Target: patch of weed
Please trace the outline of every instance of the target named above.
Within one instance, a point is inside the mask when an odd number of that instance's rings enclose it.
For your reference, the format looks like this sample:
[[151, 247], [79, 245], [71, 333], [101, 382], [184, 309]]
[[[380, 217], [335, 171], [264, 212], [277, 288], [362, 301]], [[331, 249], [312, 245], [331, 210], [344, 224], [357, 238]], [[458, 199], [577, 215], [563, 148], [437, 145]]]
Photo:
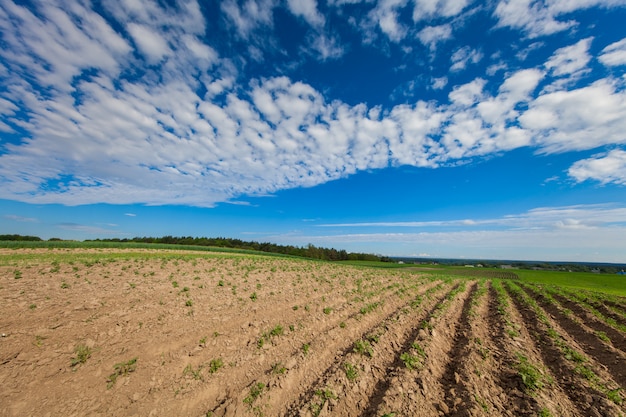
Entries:
[[75, 356], [71, 360], [71, 366], [74, 367], [80, 364], [84, 364], [90, 357], [93, 352], [91, 348], [84, 344], [76, 345], [74, 350]]
[[350, 381], [355, 381], [358, 376], [358, 371], [357, 367], [350, 363], [346, 362], [345, 364], [344, 362], [344, 369], [346, 376]]
[[135, 371], [136, 369], [137, 358], [133, 358], [125, 362], [121, 362], [114, 365], [114, 371], [109, 377], [107, 381], [107, 389], [110, 389], [116, 382], [119, 376], [125, 376]]

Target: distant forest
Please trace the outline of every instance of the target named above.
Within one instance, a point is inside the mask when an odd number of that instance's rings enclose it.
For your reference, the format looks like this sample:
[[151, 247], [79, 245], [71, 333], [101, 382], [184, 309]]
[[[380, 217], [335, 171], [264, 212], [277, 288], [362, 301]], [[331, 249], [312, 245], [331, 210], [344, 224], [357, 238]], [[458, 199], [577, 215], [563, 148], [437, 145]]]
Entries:
[[[289, 245], [282, 245], [266, 242], [261, 243], [253, 241], [245, 241], [238, 239], [219, 237], [215, 238], [201, 237], [184, 237], [165, 236], [161, 237], [136, 237], [129, 239], [103, 239], [87, 240], [86, 242], [146, 243], [184, 245], [203, 246], [236, 249], [250, 250], [294, 256], [323, 260], [332, 261], [357, 260], [391, 262], [391, 258], [371, 254], [361, 253], [353, 253], [332, 248], [317, 247], [311, 244], [305, 247], [301, 247]], [[11, 235], [0, 235], [0, 241], [42, 241], [40, 237], [33, 236]], [[54, 238], [50, 241], [57, 241], [61, 239]]]
[[135, 237], [131, 239], [97, 239], [93, 241], [112, 242], [122, 242], [153, 243], [204, 246], [260, 251], [329, 261], [356, 260], [379, 261], [392, 261], [387, 257], [382, 257], [377, 255], [362, 253], [354, 253], [332, 248], [317, 247], [311, 244], [305, 247], [301, 247], [290, 245], [280, 245], [267, 242], [245, 241], [239, 239], [219, 237], [214, 238], [202, 237], [183, 237], [165, 236], [163, 237]]

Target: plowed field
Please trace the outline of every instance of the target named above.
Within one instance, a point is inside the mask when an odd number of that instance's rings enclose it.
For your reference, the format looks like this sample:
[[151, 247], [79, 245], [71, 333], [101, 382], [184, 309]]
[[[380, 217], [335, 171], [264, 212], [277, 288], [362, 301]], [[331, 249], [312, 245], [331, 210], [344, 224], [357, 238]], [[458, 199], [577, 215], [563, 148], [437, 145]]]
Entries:
[[133, 250], [52, 250], [0, 250], [0, 416], [497, 416], [626, 416], [623, 391], [626, 387], [626, 299], [522, 283], [509, 279], [434, 275], [428, 272], [375, 269], [293, 259], [230, 254]]

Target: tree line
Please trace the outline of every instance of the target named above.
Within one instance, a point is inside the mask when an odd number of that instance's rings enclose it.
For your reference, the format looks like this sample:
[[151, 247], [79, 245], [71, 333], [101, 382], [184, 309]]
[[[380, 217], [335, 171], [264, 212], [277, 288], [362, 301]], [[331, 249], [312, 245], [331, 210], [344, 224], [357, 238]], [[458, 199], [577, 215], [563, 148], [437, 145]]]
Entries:
[[302, 247], [291, 245], [283, 245], [267, 242], [246, 241], [234, 238], [217, 237], [213, 238], [205, 237], [193, 237], [189, 236], [185, 237], [164, 236], [162, 237], [136, 237], [129, 239], [121, 239], [117, 238], [107, 239], [97, 239], [92, 241], [109, 242], [118, 242], [123, 243], [127, 242], [184, 245], [205, 246], [249, 250], [280, 254], [294, 256], [331, 261], [357, 260], [366, 261], [390, 261], [389, 258], [372, 254], [348, 252], [342, 249], [318, 247], [311, 244]]

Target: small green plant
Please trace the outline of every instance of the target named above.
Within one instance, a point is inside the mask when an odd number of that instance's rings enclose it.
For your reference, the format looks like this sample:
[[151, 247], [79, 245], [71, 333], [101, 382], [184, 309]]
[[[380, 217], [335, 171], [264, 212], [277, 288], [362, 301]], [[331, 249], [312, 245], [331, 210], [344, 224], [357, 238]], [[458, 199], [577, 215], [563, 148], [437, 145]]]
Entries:
[[309, 353], [310, 348], [310, 344], [306, 343], [302, 345], [302, 350], [305, 356], [306, 355]]
[[419, 369], [422, 367], [422, 357], [418, 355], [414, 355], [409, 353], [410, 352], [405, 352], [400, 355], [400, 359], [402, 360], [405, 365], [406, 368], [410, 370], [414, 370]]
[[480, 405], [483, 410], [483, 411], [487, 412], [489, 411], [489, 407], [486, 401], [478, 396], [479, 395], [474, 395], [474, 398], [476, 402]]
[[358, 369], [352, 364], [347, 362], [345, 363], [344, 364], [344, 369], [346, 376], [350, 381], [355, 381], [358, 376]]
[[204, 347], [206, 346], [207, 338], [205, 335], [204, 337], [202, 337], [199, 341], [199, 345]]
[[187, 375], [190, 374], [196, 380], [203, 380], [202, 373], [201, 374], [202, 366], [198, 366], [198, 368], [194, 369], [192, 365], [188, 364], [183, 371], [183, 375]]
[[224, 364], [222, 359], [221, 358], [217, 358], [210, 361], [209, 366], [209, 373], [212, 374], [213, 374], [219, 370]]
[[188, 308], [189, 307], [193, 306], [193, 304], [192, 300], [187, 300], [185, 304]]
[[178, 288], [179, 286], [179, 285], [177, 281], [172, 281], [172, 284], [173, 288]]
[[34, 345], [38, 347], [41, 347], [43, 344], [43, 342], [47, 337], [42, 336], [38, 335], [36, 335]]
[[107, 389], [109, 389], [116, 383], [118, 376], [125, 376], [135, 371], [136, 369], [137, 358], [133, 358], [125, 362], [121, 362], [114, 365], [114, 371], [109, 377], [107, 381]]
[[299, 305], [295, 305], [292, 307], [293, 311], [297, 311], [299, 307], [297, 306]]
[[346, 324], [343, 320], [342, 323], [341, 321], [339, 325], [342, 329], [346, 328]]
[[543, 388], [544, 384], [544, 377], [540, 370], [536, 366], [529, 362], [528, 358], [519, 352], [517, 355], [518, 362], [517, 360], [516, 368], [525, 386], [528, 391], [533, 392]]
[[326, 307], [323, 309], [323, 313], [327, 315], [328, 315], [332, 312], [332, 308], [328, 307]]
[[68, 289], [70, 287], [69, 284], [67, 284], [64, 280], [61, 285], [61, 288], [64, 289]]
[[269, 332], [270, 336], [280, 336], [284, 334], [284, 330], [282, 326], [281, 325], [277, 325]]
[[221, 287], [223, 287], [225, 284], [223, 280], [219, 280], [217, 285]]
[[250, 296], [249, 298], [253, 301], [256, 301], [258, 298], [258, 296], [256, 292], [253, 292]]
[[622, 404], [623, 400], [620, 394], [621, 389], [619, 386], [618, 388], [611, 390], [607, 390], [606, 393], [607, 398], [608, 398], [615, 403], [615, 404], [620, 405]]
[[90, 357], [92, 353], [92, 349], [86, 345], [80, 344], [75, 346], [74, 352], [76, 356], [71, 359], [71, 366], [74, 367], [80, 364], [84, 364]]
[[278, 362], [272, 365], [272, 373], [277, 375], [286, 373], [287, 369], [282, 363]]
[[371, 357], [373, 356], [373, 349], [369, 341], [360, 339], [355, 342], [353, 348], [354, 352]]
[[21, 279], [22, 277], [22, 272], [18, 270], [15, 270], [14, 273], [14, 279]]
[[319, 401], [315, 401], [310, 404], [310, 410], [313, 416], [317, 417], [321, 412], [325, 403], [329, 400], [333, 399], [337, 399], [337, 397], [334, 393], [330, 388], [326, 388], [322, 390], [315, 390], [315, 394], [319, 399]]
[[29, 309], [33, 310], [37, 307], [36, 304], [32, 303], [34, 304], [30, 304], [29, 307]]
[[249, 395], [244, 398], [243, 402], [248, 405], [252, 407], [252, 405], [255, 401], [263, 392], [265, 388], [265, 384], [258, 382], [260, 383], [253, 384], [251, 388], [250, 387]]
[[609, 344], [612, 342], [605, 332], [601, 331], [596, 331], [596, 335], [603, 341]]
[[542, 408], [539, 412], [539, 417], [553, 417], [552, 413], [546, 408]]

